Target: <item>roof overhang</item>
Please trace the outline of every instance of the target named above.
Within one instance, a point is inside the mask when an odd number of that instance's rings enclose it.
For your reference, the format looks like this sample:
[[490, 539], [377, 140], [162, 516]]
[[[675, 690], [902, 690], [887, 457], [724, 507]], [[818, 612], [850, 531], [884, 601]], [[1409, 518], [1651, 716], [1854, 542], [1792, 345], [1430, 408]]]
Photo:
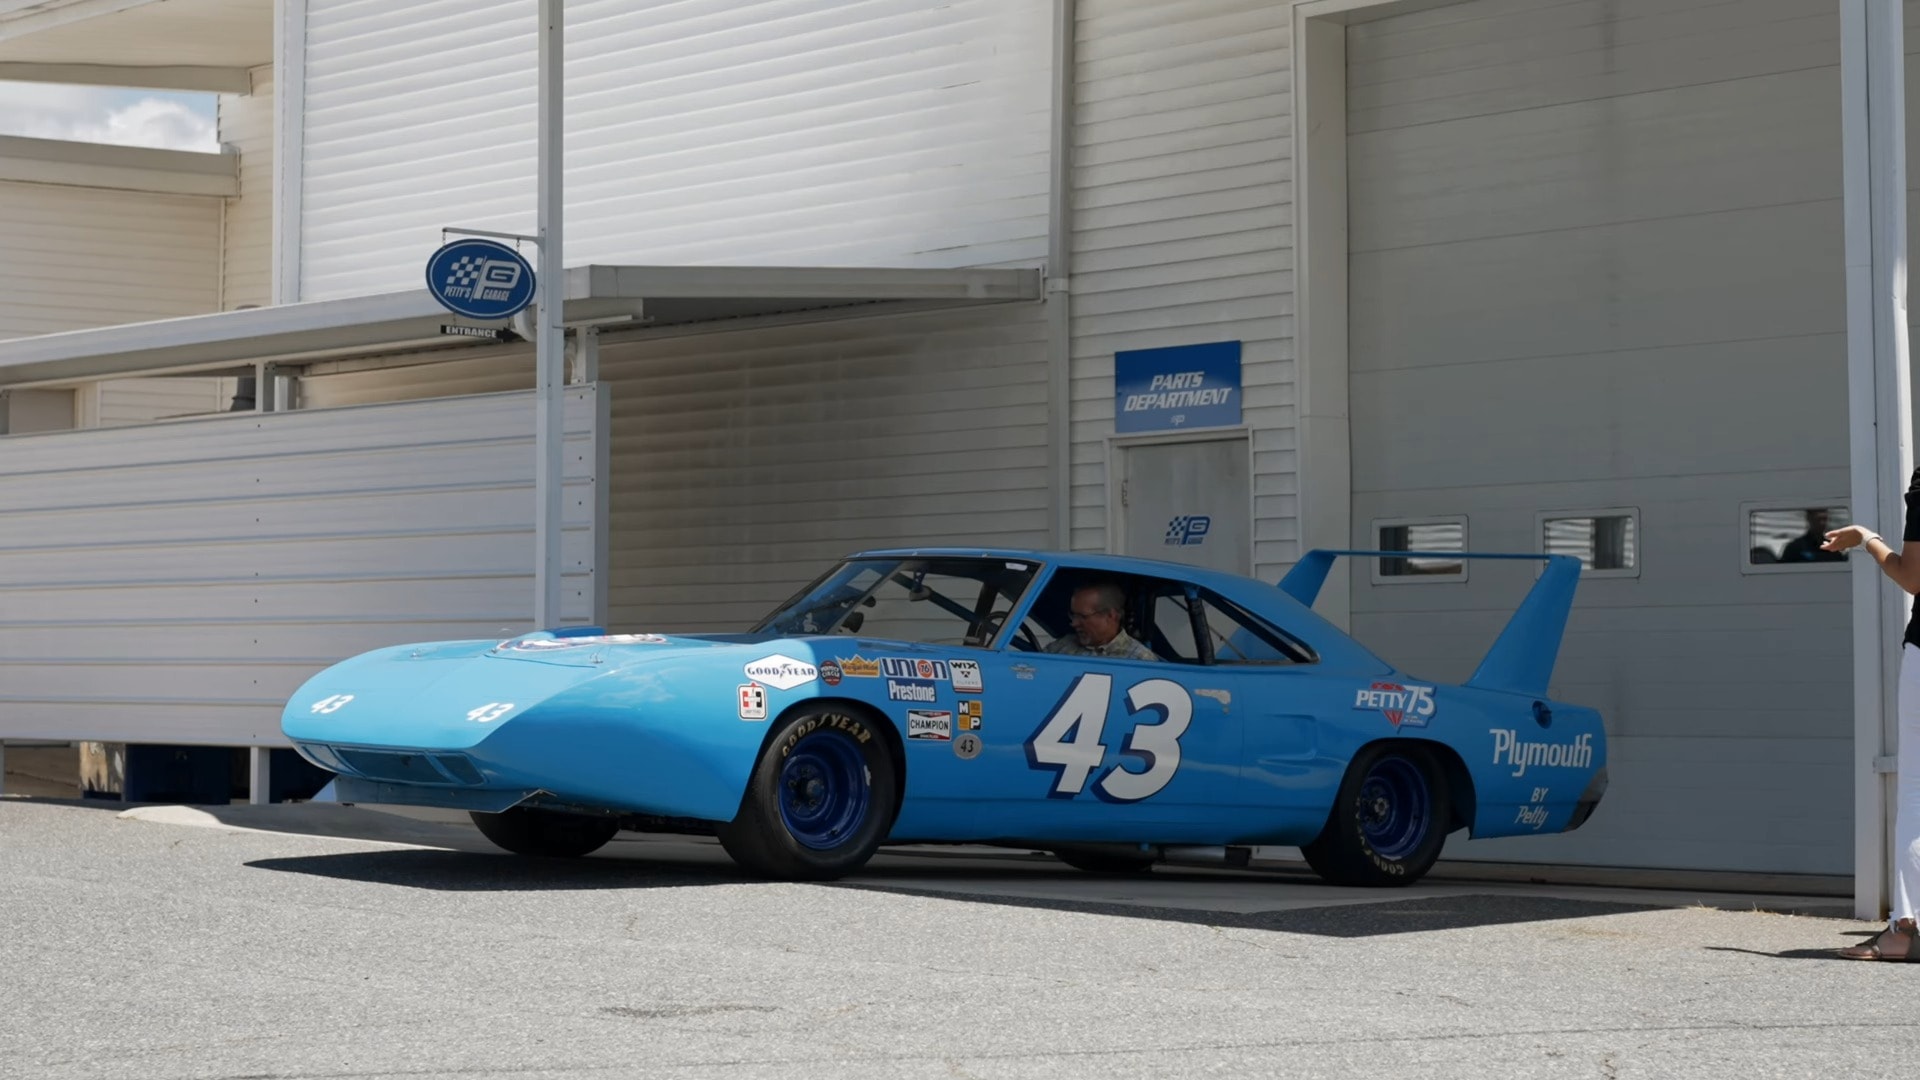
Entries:
[[0, 0], [0, 78], [27, 81], [72, 82], [161, 89], [251, 93], [248, 70], [273, 62], [274, 0]]
[[[507, 322], [482, 322], [453, 316], [424, 290], [284, 305], [74, 331], [0, 341], [0, 387], [65, 384], [110, 378], [165, 374], [247, 373], [258, 363], [288, 364], [428, 349], [461, 350], [486, 347], [490, 342], [445, 334], [442, 326], [505, 327]], [[567, 324], [638, 330], [805, 312], [852, 315], [884, 309], [921, 310], [1041, 299], [1044, 287], [1038, 269], [914, 269], [890, 268], [587, 266], [568, 269], [562, 319]]]
[[8, 136], [0, 136], [0, 181], [101, 188], [179, 195], [234, 196], [239, 194], [238, 156], [229, 152], [207, 153]]

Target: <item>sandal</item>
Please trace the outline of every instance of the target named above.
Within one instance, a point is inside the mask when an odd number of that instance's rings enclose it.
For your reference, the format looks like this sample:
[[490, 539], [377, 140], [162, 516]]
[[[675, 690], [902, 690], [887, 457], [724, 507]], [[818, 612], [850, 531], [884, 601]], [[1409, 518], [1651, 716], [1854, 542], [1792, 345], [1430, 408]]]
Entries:
[[[1848, 959], [1899, 962], [1920, 962], [1920, 942], [1916, 942], [1915, 930], [1890, 927], [1868, 941], [1838, 950], [1839, 957]], [[1902, 943], [1898, 951], [1892, 951], [1889, 947], [1897, 941]]]

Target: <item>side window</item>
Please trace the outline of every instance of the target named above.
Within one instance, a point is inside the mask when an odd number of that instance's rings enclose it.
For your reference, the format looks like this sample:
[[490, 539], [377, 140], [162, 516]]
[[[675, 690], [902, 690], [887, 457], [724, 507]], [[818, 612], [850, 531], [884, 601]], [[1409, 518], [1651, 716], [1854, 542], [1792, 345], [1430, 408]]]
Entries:
[[1380, 551], [1420, 552], [1424, 554], [1405, 557], [1382, 557], [1373, 561], [1372, 584], [1449, 581], [1466, 581], [1467, 561], [1450, 554], [1467, 551], [1467, 519], [1463, 516], [1446, 516], [1424, 519], [1379, 520], [1373, 523]]
[[1189, 663], [1198, 663], [1199, 653], [1194, 637], [1192, 611], [1183, 591], [1176, 586], [1170, 590], [1162, 592], [1155, 601], [1153, 622], [1157, 640], [1148, 644], [1166, 658]]
[[1744, 525], [1744, 555], [1741, 568], [1743, 573], [1790, 573], [1811, 570], [1845, 570], [1845, 554], [1819, 550], [1825, 532], [1851, 523], [1849, 507], [1840, 500], [1807, 500], [1793, 504], [1771, 503], [1748, 503], [1741, 506]]
[[1315, 658], [1304, 644], [1268, 627], [1219, 598], [1203, 593], [1201, 601], [1215, 664], [1289, 664], [1313, 662]]
[[[1185, 604], [1177, 584], [1161, 579], [1079, 568], [1062, 569], [1051, 579], [1028, 613], [1027, 625], [1033, 628], [1042, 651], [1080, 653], [1112, 641], [1121, 632], [1150, 650], [1160, 660], [1197, 662], [1191, 618], [1176, 611], [1169, 603]], [[1110, 590], [1117, 599], [1117, 610], [1101, 610], [1099, 590]], [[1012, 647], [1023, 648], [1017, 638]]]

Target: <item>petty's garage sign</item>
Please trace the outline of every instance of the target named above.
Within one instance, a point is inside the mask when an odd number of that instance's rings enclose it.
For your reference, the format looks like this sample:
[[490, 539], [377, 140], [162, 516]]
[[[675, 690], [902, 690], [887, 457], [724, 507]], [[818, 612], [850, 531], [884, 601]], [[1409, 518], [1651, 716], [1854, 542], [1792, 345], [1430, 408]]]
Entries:
[[491, 240], [465, 239], [445, 244], [430, 257], [426, 271], [427, 286], [439, 304], [460, 315], [483, 320], [508, 319], [532, 303], [535, 291], [535, 271], [514, 248]]
[[1124, 434], [1237, 425], [1240, 421], [1241, 342], [1232, 341], [1115, 353], [1115, 433]]

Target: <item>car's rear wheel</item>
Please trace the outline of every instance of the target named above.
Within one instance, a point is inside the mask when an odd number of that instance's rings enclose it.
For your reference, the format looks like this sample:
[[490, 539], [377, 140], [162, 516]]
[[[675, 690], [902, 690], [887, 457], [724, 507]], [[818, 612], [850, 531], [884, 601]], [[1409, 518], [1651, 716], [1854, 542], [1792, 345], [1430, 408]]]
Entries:
[[1158, 860], [1156, 856], [1130, 854], [1110, 851], [1067, 848], [1056, 848], [1053, 852], [1058, 859], [1069, 866], [1084, 872], [1107, 875], [1136, 875], [1148, 873]]
[[561, 858], [577, 858], [595, 851], [610, 841], [620, 828], [615, 818], [568, 813], [529, 807], [516, 807], [501, 813], [470, 812], [473, 822], [488, 840], [507, 851], [522, 855]]
[[1444, 775], [1430, 752], [1421, 747], [1388, 743], [1371, 745], [1350, 763], [1322, 832], [1301, 850], [1311, 868], [1330, 884], [1357, 886], [1405, 886], [1425, 876], [1437, 859], [1449, 830], [1451, 803]]
[[804, 710], [782, 722], [757, 762], [736, 818], [719, 829], [719, 838], [726, 851], [745, 869], [763, 876], [791, 880], [829, 880], [857, 870], [868, 861], [892, 825], [898, 802], [894, 763], [883, 733], [872, 720], [850, 713], [820, 708]]

